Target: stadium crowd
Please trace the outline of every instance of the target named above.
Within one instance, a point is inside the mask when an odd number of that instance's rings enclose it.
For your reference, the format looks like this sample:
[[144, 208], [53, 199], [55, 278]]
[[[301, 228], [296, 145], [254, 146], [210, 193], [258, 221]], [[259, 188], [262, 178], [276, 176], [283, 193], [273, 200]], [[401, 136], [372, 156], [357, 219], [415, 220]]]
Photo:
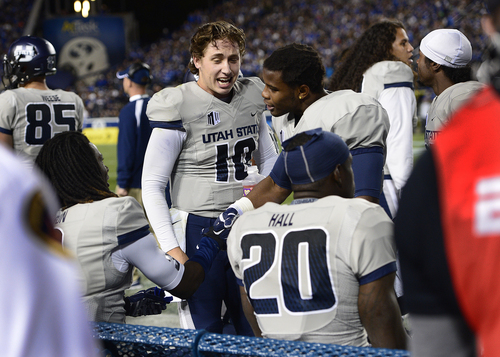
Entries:
[[473, 45], [473, 62], [479, 62], [485, 49], [487, 41], [480, 27], [480, 18], [483, 6], [481, 2], [461, 0], [434, 1], [398, 0], [351, 1], [348, 6], [341, 0], [328, 1], [314, 0], [289, 0], [285, 2], [268, 0], [239, 0], [237, 1], [225, 1], [208, 10], [196, 10], [191, 13], [183, 25], [178, 29], [166, 34], [155, 43], [135, 47], [127, 54], [127, 58], [121, 66], [115, 67], [104, 73], [96, 83], [90, 86], [78, 81], [72, 89], [83, 98], [89, 118], [117, 116], [121, 107], [127, 102], [122, 92], [121, 82], [115, 76], [116, 71], [126, 68], [131, 63], [139, 60], [150, 64], [155, 83], [150, 89], [154, 92], [168, 86], [175, 86], [182, 83], [190, 59], [189, 52], [189, 41], [196, 28], [204, 23], [221, 19], [229, 20], [246, 32], [247, 46], [241, 69], [244, 75], [260, 75], [263, 61], [277, 48], [293, 42], [307, 44], [318, 50], [323, 57], [327, 79], [332, 75], [336, 63], [346, 49], [354, 43], [358, 36], [372, 24], [384, 18], [396, 18], [405, 25], [410, 41], [416, 48], [421, 39], [430, 31], [437, 28], [456, 28], [465, 34]]

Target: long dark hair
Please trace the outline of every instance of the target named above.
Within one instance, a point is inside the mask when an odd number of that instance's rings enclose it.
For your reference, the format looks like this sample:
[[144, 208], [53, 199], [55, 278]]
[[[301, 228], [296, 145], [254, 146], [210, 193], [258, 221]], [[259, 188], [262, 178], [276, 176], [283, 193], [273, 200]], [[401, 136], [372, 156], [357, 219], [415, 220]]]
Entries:
[[392, 45], [396, 39], [398, 28], [404, 29], [403, 24], [396, 20], [386, 20], [373, 25], [365, 31], [352, 47], [348, 49], [334, 73], [331, 79], [329, 90], [334, 91], [344, 89], [351, 89], [355, 91], [360, 91], [362, 81], [364, 72], [374, 64], [381, 61], [388, 60], [399, 60], [391, 53]]
[[106, 180], [102, 173], [101, 167], [98, 161], [87, 137], [80, 132], [72, 131], [67, 131], [56, 135], [44, 144], [37, 157], [35, 163], [42, 171], [52, 184], [57, 194], [63, 208], [67, 208], [79, 203], [86, 203], [100, 200], [110, 197], [117, 197], [114, 193], [110, 191]]

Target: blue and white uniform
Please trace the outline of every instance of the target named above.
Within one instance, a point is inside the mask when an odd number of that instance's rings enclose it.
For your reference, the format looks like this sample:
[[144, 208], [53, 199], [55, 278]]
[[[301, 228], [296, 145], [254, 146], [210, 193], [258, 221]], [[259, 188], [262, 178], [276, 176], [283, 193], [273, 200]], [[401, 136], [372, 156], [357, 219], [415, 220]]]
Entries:
[[292, 203], [305, 201], [310, 203], [283, 205], [268, 203], [258, 209], [245, 213], [234, 224], [227, 240], [229, 260], [237, 277], [243, 281], [246, 292], [254, 309], [258, 324], [264, 337], [311, 342], [361, 346], [368, 346], [367, 334], [360, 319], [358, 308], [359, 286], [379, 279], [396, 270], [396, 259], [393, 224], [380, 206], [361, 199], [345, 199], [338, 196], [329, 196], [318, 200], [312, 199], [297, 200]]
[[433, 144], [442, 127], [454, 112], [468, 101], [475, 93], [484, 87], [484, 84], [476, 81], [468, 81], [466, 82], [457, 83], [447, 88], [438, 96], [433, 99], [426, 117], [425, 136], [425, 145], [428, 147]]
[[[386, 138], [389, 131], [389, 120], [386, 112], [378, 102], [368, 95], [355, 92], [351, 90], [340, 90], [323, 97], [312, 104], [305, 110], [299, 122], [295, 126], [295, 119], [291, 113], [278, 117], [273, 117], [273, 127], [281, 142], [299, 133], [320, 127], [324, 130], [333, 132], [341, 137], [346, 143], [353, 157], [353, 167], [356, 189], [355, 196], [369, 196], [378, 198], [381, 192], [384, 161], [385, 163]], [[291, 189], [291, 185], [283, 167], [283, 161], [279, 158], [270, 176], [280, 187]]]
[[124, 106], [120, 112], [118, 125], [119, 129], [117, 149], [117, 157], [118, 161], [117, 172], [117, 185], [124, 189], [135, 188], [141, 188], [142, 171], [145, 153], [152, 130], [146, 112], [147, 105], [150, 98], [146, 93], [145, 95], [136, 95], [131, 97], [128, 104]]
[[69, 130], [82, 131], [84, 106], [80, 97], [76, 93], [60, 90], [43, 90], [22, 87], [11, 90], [7, 90], [0, 95], [0, 132], [5, 134], [12, 135], [14, 149], [23, 161], [27, 167], [32, 167], [37, 156], [43, 144], [57, 133]]
[[[243, 196], [242, 180], [247, 176], [247, 169], [253, 157], [263, 175], [269, 173], [277, 157], [276, 148], [262, 115], [265, 109], [261, 94], [264, 86], [259, 78], [238, 78], [233, 88], [232, 97], [229, 102], [222, 101], [199, 87], [196, 82], [189, 82], [174, 88], [167, 88], [155, 94], [148, 104], [147, 112], [153, 131], [146, 153], [142, 182], [144, 206], [162, 249], [166, 252], [180, 246], [191, 258], [202, 236], [202, 229], [213, 225], [216, 217], [232, 203]], [[213, 332], [222, 332], [221, 305], [224, 299], [238, 334], [253, 334], [243, 314], [236, 279], [228, 264], [226, 252], [220, 252], [204, 282], [181, 312], [181, 326], [189, 328], [204, 328]], [[168, 209], [163, 193], [169, 179], [171, 183], [172, 211]]]

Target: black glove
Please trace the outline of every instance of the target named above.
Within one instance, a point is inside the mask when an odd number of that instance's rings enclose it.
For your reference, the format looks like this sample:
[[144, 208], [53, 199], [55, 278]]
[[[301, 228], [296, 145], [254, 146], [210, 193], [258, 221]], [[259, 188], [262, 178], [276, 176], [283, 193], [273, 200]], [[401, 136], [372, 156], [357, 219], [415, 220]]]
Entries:
[[140, 316], [160, 314], [166, 309], [166, 305], [174, 298], [170, 296], [165, 297], [165, 291], [158, 287], [153, 287], [146, 290], [142, 290], [135, 294], [127, 297], [125, 297], [125, 305], [126, 315], [135, 317]]

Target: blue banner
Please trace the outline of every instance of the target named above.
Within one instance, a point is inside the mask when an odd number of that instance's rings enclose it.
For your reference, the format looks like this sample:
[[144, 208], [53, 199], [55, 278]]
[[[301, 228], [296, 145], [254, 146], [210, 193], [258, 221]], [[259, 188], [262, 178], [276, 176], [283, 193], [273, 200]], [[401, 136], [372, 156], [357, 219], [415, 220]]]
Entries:
[[92, 82], [95, 81], [95, 75], [105, 71], [111, 66], [122, 62], [125, 56], [126, 44], [124, 22], [122, 18], [117, 16], [96, 16], [87, 18], [77, 17], [64, 17], [44, 21], [44, 37], [54, 45], [57, 53], [57, 64], [58, 70], [70, 72], [79, 78], [88, 79]]

